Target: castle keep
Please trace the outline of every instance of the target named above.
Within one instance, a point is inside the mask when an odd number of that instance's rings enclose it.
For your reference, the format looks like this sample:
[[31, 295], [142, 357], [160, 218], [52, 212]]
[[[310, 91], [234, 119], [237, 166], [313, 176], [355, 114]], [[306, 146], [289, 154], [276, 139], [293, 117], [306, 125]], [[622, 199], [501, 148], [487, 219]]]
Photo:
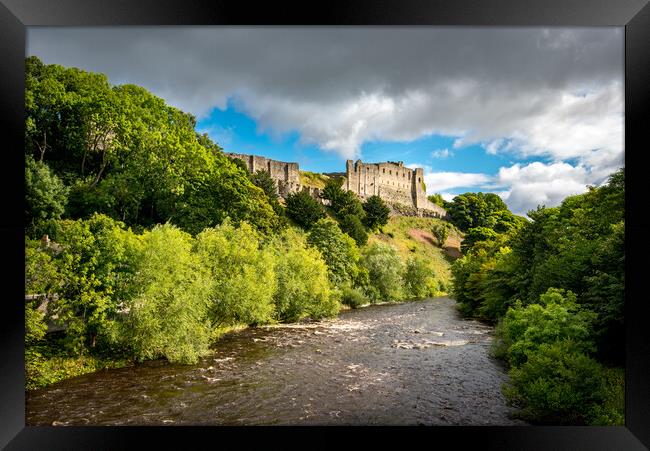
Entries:
[[395, 203], [414, 208], [421, 214], [421, 210], [429, 211], [440, 217], [447, 215], [445, 210], [428, 200], [426, 194], [424, 186], [424, 177], [422, 168], [411, 169], [404, 167], [403, 162], [364, 163], [360, 160], [354, 161], [346, 160], [346, 181], [344, 185], [346, 189], [355, 192], [362, 199], [372, 196], [377, 195], [387, 202]]
[[[444, 209], [428, 200], [424, 187], [424, 177], [422, 168], [411, 169], [404, 167], [403, 162], [363, 163], [361, 160], [354, 161], [346, 160], [346, 174], [340, 173], [332, 174], [346, 177], [342, 189], [354, 192], [363, 200], [374, 195], [379, 196], [401, 214], [444, 217], [447, 213]], [[225, 153], [227, 157], [239, 159], [244, 162], [251, 173], [261, 170], [266, 170], [277, 183], [280, 196], [285, 197], [291, 192], [307, 191], [316, 198], [320, 198], [321, 189], [301, 185], [299, 168], [298, 163], [278, 161], [259, 156], [233, 153]]]

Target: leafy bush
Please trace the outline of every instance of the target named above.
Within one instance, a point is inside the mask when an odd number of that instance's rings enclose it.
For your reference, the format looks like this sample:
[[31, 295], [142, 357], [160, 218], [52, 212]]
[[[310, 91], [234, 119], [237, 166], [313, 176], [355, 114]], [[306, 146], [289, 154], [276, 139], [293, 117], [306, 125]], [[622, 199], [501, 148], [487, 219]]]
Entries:
[[365, 245], [368, 241], [368, 234], [365, 229], [361, 220], [357, 215], [348, 214], [343, 217], [339, 222], [341, 230], [346, 233], [353, 238], [357, 245], [361, 246]]
[[282, 237], [273, 243], [275, 248], [277, 287], [274, 296], [276, 318], [281, 321], [296, 321], [306, 316], [316, 319], [336, 315], [339, 310], [339, 302], [335, 293], [330, 288], [328, 277], [328, 268], [319, 251], [313, 247], [307, 246], [304, 235], [290, 228]]
[[510, 370], [510, 385], [504, 388], [504, 393], [510, 402], [522, 408], [523, 417], [541, 423], [560, 424], [587, 424], [597, 406], [602, 406], [605, 400], [603, 370], [600, 364], [579, 351], [573, 340], [562, 340], [540, 345], [537, 349], [529, 350], [525, 364]]
[[342, 289], [341, 301], [343, 305], [344, 304], [354, 309], [355, 309], [369, 302], [369, 300], [364, 294], [361, 290], [347, 286]]
[[201, 355], [207, 353], [212, 330], [208, 315], [210, 304], [211, 284], [200, 259], [192, 253], [192, 239], [190, 235], [169, 224], [165, 224], [143, 234], [140, 247], [140, 254], [135, 263], [137, 270], [134, 275], [132, 296], [126, 304], [128, 312], [123, 324], [122, 338], [136, 359], [141, 360], [164, 357], [172, 362], [195, 363]]
[[447, 223], [443, 222], [438, 222], [432, 225], [431, 231], [434, 236], [438, 242], [438, 244], [441, 248], [443, 246], [447, 239], [451, 230], [451, 225]]
[[585, 353], [593, 350], [593, 343], [590, 339], [592, 331], [591, 326], [595, 317], [593, 313], [580, 308], [576, 303], [576, 297], [572, 292], [551, 288], [539, 298], [539, 304], [532, 304], [524, 307], [521, 302], [517, 302], [514, 308], [509, 308], [499, 329], [500, 339], [500, 346], [505, 348], [505, 355], [510, 364], [515, 367], [524, 363], [530, 353], [543, 344], [550, 344], [560, 340], [572, 340], [577, 351]]
[[435, 194], [427, 196], [427, 199], [431, 202], [435, 204], [444, 208], [445, 206], [445, 202], [441, 194], [437, 193], [435, 193]]
[[365, 218], [365, 214], [364, 207], [359, 198], [353, 191], [343, 191], [342, 186], [344, 179], [342, 178], [330, 178], [326, 183], [322, 193], [322, 197], [330, 201], [330, 207], [338, 219], [343, 219], [345, 216], [350, 215], [356, 216], [362, 220]]
[[29, 154], [25, 158], [26, 169], [25, 172], [25, 223], [28, 228], [28, 232], [37, 237], [44, 232], [38, 226], [47, 221], [53, 219], [60, 219], [64, 212], [68, 199], [68, 194], [69, 190], [63, 183], [49, 168], [44, 162], [36, 162]]
[[409, 258], [406, 265], [406, 269], [404, 275], [404, 288], [409, 297], [413, 299], [422, 299], [426, 297], [435, 296], [437, 285], [435, 281], [434, 274], [428, 262], [420, 258]]
[[334, 285], [339, 286], [350, 283], [357, 277], [360, 254], [357, 246], [354, 240], [348, 235], [343, 233], [335, 221], [328, 218], [318, 220], [311, 229], [307, 236], [307, 243], [320, 251], [328, 267], [328, 272], [330, 279]]
[[475, 244], [480, 242], [493, 240], [497, 238], [498, 234], [490, 228], [486, 227], [476, 227], [468, 230], [465, 235], [461, 244], [461, 251], [466, 254]]
[[112, 323], [116, 318], [119, 307], [119, 300], [128, 282], [128, 274], [132, 272], [132, 261], [128, 253], [125, 238], [130, 232], [124, 231], [123, 224], [101, 214], [94, 214], [89, 220], [62, 220], [57, 223], [57, 230], [50, 248], [60, 280], [56, 289], [59, 298], [52, 308], [52, 314], [57, 316], [57, 322], [67, 327], [65, 334], [65, 348], [73, 355], [79, 354], [88, 348], [93, 348], [102, 340], [111, 334]]
[[208, 269], [211, 282], [210, 298], [210, 318], [215, 326], [221, 326], [237, 324], [260, 324], [269, 322], [272, 318], [274, 310], [273, 297], [276, 287], [274, 264], [274, 253], [261, 245], [259, 236], [249, 224], [243, 223], [236, 229], [228, 220], [218, 227], [206, 229], [197, 236], [194, 248], [200, 259], [203, 267]]
[[383, 243], [375, 242], [366, 247], [362, 253], [361, 264], [367, 269], [369, 280], [369, 285], [365, 287], [368, 295], [373, 302], [381, 300], [391, 300], [395, 301], [404, 299], [403, 275], [404, 271], [404, 265], [398, 253], [393, 247]]

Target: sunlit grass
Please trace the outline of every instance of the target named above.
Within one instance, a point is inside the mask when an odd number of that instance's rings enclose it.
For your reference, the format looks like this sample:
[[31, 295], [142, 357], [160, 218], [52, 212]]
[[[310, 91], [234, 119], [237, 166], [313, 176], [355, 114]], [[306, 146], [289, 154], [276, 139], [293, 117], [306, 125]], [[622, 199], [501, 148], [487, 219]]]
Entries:
[[[445, 286], [450, 286], [451, 280], [450, 266], [453, 259], [446, 255], [445, 251], [441, 249], [430, 231], [433, 224], [443, 222], [442, 219], [399, 216], [394, 216], [389, 219], [388, 224], [382, 228], [380, 232], [370, 236], [369, 243], [379, 241], [393, 245], [405, 261], [411, 257], [419, 257], [429, 261], [437, 277], [444, 282]], [[408, 232], [419, 231], [420, 240], [415, 238]], [[453, 232], [449, 235], [451, 240], [458, 240], [458, 235]]]

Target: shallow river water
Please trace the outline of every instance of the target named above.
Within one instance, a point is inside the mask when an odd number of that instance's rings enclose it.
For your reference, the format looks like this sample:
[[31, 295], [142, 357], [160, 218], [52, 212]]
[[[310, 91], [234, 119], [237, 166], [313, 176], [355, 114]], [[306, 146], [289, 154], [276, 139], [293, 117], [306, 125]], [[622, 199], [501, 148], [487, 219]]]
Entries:
[[488, 355], [492, 329], [478, 322], [463, 320], [456, 311], [454, 301], [448, 298], [436, 298], [420, 302], [373, 306], [341, 313], [337, 319], [310, 323], [252, 328], [228, 334], [217, 343], [213, 354], [194, 365], [176, 365], [161, 361], [149, 362], [132, 367], [98, 372], [71, 379], [26, 394], [26, 421], [27, 425], [296, 425], [513, 425], [525, 423], [511, 418], [512, 409], [507, 406], [499, 387], [508, 379], [502, 366]]

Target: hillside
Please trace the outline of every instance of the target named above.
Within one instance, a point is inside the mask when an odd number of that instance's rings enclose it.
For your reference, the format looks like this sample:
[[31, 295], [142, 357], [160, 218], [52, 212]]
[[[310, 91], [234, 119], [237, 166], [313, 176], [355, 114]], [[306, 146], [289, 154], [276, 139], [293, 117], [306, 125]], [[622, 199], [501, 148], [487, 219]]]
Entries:
[[313, 187], [323, 189], [329, 177], [323, 174], [300, 170], [299, 172], [300, 180], [301, 185]]
[[382, 228], [382, 232], [370, 236], [369, 243], [380, 241], [393, 245], [398, 251], [401, 257], [405, 259], [415, 256], [429, 260], [437, 276], [444, 281], [445, 285], [449, 286], [451, 279], [450, 266], [454, 259], [460, 255], [460, 238], [452, 232], [445, 243], [444, 250], [439, 247], [430, 230], [434, 223], [443, 222], [439, 219], [401, 216], [392, 216], [387, 225]]

